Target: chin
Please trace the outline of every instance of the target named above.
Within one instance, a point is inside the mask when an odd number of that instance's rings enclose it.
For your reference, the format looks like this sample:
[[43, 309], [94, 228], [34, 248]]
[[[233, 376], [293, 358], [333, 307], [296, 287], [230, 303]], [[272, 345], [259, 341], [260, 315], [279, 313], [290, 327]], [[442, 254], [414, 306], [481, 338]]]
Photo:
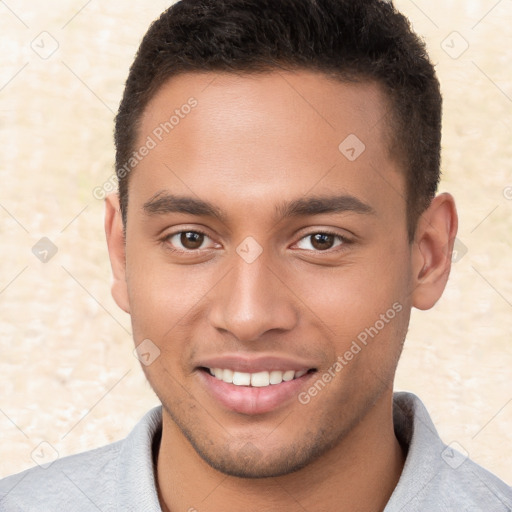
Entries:
[[178, 426], [201, 459], [212, 468], [226, 475], [239, 478], [252, 479], [272, 478], [286, 475], [296, 472], [313, 463], [336, 445], [343, 436], [320, 428], [315, 432], [305, 432], [296, 439], [283, 439], [269, 443], [267, 439], [248, 441], [239, 438], [231, 437], [225, 438], [221, 441], [203, 432], [199, 432]]
[[212, 453], [206, 452], [199, 447], [194, 447], [199, 456], [212, 468], [226, 475], [239, 478], [250, 479], [255, 479], [272, 478], [286, 475], [298, 471], [309, 464], [321, 454], [306, 453], [302, 450], [298, 451], [292, 448], [283, 449], [280, 453], [264, 454], [255, 446], [251, 443], [247, 443], [242, 448], [237, 451], [232, 450], [228, 453], [229, 447], [222, 453]]

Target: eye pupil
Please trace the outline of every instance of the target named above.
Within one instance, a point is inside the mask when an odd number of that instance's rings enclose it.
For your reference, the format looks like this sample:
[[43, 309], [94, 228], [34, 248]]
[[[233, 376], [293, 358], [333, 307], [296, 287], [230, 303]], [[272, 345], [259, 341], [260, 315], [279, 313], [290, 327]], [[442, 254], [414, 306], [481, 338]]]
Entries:
[[180, 237], [180, 241], [182, 245], [188, 249], [195, 249], [199, 248], [202, 244], [204, 240], [204, 236], [202, 233], [192, 232], [183, 232]]
[[334, 243], [334, 235], [327, 234], [323, 233], [318, 233], [311, 236], [312, 240], [312, 246], [316, 249], [323, 250], [328, 249], [332, 247]]

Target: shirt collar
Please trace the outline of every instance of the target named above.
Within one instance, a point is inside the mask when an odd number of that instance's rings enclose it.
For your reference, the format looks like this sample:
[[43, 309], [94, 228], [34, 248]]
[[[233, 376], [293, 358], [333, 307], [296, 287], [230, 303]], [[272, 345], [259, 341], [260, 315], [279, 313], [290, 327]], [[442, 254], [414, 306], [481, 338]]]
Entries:
[[[426, 484], [436, 476], [444, 446], [424, 405], [416, 395], [406, 392], [396, 392], [393, 398], [393, 410], [395, 434], [407, 454], [401, 477], [384, 511], [391, 510], [400, 510], [408, 504], [412, 497], [416, 496]], [[126, 438], [119, 453], [117, 473], [117, 500], [119, 512], [130, 510], [145, 512], [161, 511], [156, 484], [153, 456], [153, 447], [156, 436], [160, 435], [162, 424], [162, 407], [158, 406], [149, 411]]]
[[125, 440], [119, 453], [117, 473], [117, 511], [122, 512], [133, 510], [139, 512], [154, 512], [161, 511], [156, 484], [155, 471], [153, 460], [153, 446], [154, 440], [161, 430], [162, 426], [162, 407], [158, 406], [149, 411], [136, 426]]
[[443, 460], [442, 455], [445, 446], [440, 438], [427, 410], [418, 396], [408, 392], [395, 392], [393, 398], [393, 414], [395, 434], [400, 443], [407, 453], [406, 460], [398, 483], [384, 511], [399, 510], [407, 510], [410, 503], [437, 475]]

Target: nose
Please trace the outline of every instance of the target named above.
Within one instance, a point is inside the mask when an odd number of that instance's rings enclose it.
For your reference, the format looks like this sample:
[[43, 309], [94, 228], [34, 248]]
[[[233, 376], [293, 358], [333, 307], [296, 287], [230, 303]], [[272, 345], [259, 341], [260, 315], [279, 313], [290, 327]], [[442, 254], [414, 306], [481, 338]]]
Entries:
[[259, 340], [265, 333], [273, 330], [281, 332], [292, 330], [297, 323], [299, 316], [296, 308], [293, 303], [293, 294], [286, 284], [285, 279], [270, 267], [263, 255], [249, 264], [236, 254], [233, 258], [233, 263], [230, 270], [215, 288], [215, 292], [211, 295], [210, 322], [216, 329], [230, 333], [240, 341], [247, 342]]

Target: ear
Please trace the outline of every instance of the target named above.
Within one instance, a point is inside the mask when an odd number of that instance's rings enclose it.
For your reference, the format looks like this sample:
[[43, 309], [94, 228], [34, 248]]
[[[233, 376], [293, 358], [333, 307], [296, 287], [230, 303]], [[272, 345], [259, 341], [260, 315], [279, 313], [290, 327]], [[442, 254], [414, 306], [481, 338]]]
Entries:
[[453, 247], [458, 227], [458, 219], [454, 199], [450, 194], [444, 193], [435, 197], [428, 208], [419, 219], [412, 250], [413, 274], [413, 284], [412, 303], [414, 307], [423, 310], [431, 309], [441, 296], [445, 288], [450, 273]]
[[109, 256], [113, 273], [112, 296], [119, 307], [127, 313], [130, 313], [129, 308], [128, 293], [126, 279], [126, 270], [125, 239], [123, 229], [123, 225], [119, 201], [119, 197], [117, 193], [112, 193], [107, 196], [105, 200], [106, 211], [105, 212], [105, 230], [107, 241]]

